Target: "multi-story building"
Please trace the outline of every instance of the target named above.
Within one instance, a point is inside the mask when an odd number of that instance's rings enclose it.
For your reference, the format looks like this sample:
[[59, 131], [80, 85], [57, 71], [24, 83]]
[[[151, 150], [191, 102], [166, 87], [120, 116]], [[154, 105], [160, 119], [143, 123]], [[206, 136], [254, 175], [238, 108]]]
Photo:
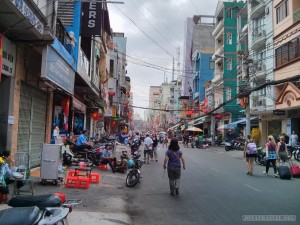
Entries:
[[159, 109], [160, 107], [161, 101], [160, 97], [161, 93], [161, 86], [150, 86], [149, 93], [149, 108], [148, 117], [149, 127], [154, 130], [157, 131], [159, 127], [159, 118], [158, 120], [159, 115], [159, 111], [157, 110], [151, 110], [154, 109]]
[[[84, 128], [88, 128], [93, 133], [100, 117], [93, 114], [105, 110], [107, 98], [107, 86], [104, 82], [108, 76], [106, 65], [107, 44], [110, 39], [111, 31], [106, 4], [88, 3], [75, 2], [52, 4], [46, 4], [46, 1], [32, 2], [30, 4], [26, 1], [11, 1], [3, 0], [0, 6], [0, 30], [4, 31], [1, 35], [0, 47], [3, 51], [3, 69], [0, 73], [2, 77], [0, 84], [0, 101], [2, 106], [0, 110], [3, 120], [0, 124], [1, 149], [8, 149], [12, 150], [12, 155], [18, 151], [27, 151], [30, 155], [30, 162], [32, 167], [40, 165], [41, 147], [42, 143], [49, 143], [51, 139], [53, 128], [58, 126], [62, 136], [72, 132], [79, 134]], [[97, 9], [95, 15], [95, 28], [93, 29], [87, 26], [88, 20], [85, 15], [89, 15], [88, 10], [94, 10]], [[19, 29], [14, 29], [14, 24], [18, 24]], [[89, 7], [91, 4], [95, 4], [95, 7]]]
[[[284, 79], [289, 79], [289, 81], [282, 83], [282, 82], [274, 87], [275, 94], [274, 94], [276, 105], [276, 110], [281, 110], [281, 116], [273, 116], [269, 114], [268, 118], [273, 117], [273, 121], [268, 121], [262, 124], [262, 128], [266, 128], [266, 132], [269, 134], [277, 135], [285, 131], [289, 136], [293, 130], [299, 135], [300, 133], [300, 91], [299, 78], [293, 78], [299, 74], [300, 62], [300, 2], [296, 0], [273, 0], [273, 8], [268, 9], [269, 13], [273, 13], [273, 26], [274, 32], [273, 45], [270, 45], [270, 49], [274, 49], [274, 58], [275, 62], [274, 71], [274, 78], [276, 81], [280, 81]], [[266, 134], [263, 129], [263, 136], [267, 135]]]
[[[231, 100], [237, 93], [237, 61], [236, 57], [237, 53], [237, 16], [240, 10], [244, 7], [245, 3], [236, 1], [228, 2], [219, 1], [217, 6], [215, 15], [216, 19], [216, 25], [212, 34], [215, 40], [215, 52], [213, 56], [215, 63], [214, 77], [212, 81], [214, 90], [214, 106], [217, 107], [226, 101]], [[237, 101], [231, 101], [225, 105], [215, 113], [219, 113], [218, 118], [220, 126], [221, 125], [236, 121], [236, 120], [243, 115], [240, 112], [242, 108]]]

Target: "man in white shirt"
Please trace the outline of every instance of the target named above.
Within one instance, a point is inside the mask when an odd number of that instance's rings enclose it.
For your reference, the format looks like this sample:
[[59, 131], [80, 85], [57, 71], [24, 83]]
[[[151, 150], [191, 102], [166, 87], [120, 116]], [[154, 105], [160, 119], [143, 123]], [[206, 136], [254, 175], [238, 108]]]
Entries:
[[149, 134], [146, 134], [146, 138], [144, 140], [144, 163], [145, 163], [149, 164], [149, 157], [151, 153], [152, 149], [153, 140], [149, 137]]

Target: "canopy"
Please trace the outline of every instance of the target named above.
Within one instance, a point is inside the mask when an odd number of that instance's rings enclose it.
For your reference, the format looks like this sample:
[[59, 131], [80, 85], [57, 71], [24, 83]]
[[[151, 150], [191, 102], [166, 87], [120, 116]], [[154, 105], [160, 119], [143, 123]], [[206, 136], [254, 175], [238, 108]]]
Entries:
[[220, 126], [216, 129], [219, 130], [223, 130], [230, 129], [234, 129], [234, 127], [229, 124], [225, 124]]
[[200, 128], [194, 127], [190, 127], [186, 130], [188, 131], [199, 132], [203, 132]]

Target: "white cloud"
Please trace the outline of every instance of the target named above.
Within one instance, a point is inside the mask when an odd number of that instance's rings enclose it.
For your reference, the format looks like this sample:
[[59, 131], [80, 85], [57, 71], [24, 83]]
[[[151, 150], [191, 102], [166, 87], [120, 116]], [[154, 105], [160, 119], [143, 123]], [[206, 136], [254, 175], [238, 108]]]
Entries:
[[[172, 58], [176, 56], [176, 48], [180, 47], [182, 57], [183, 53], [184, 33], [184, 26], [186, 18], [196, 15], [214, 15], [218, 0], [212, 0], [208, 2], [207, 0], [126, 0], [124, 5], [108, 4], [110, 16], [111, 28], [116, 32], [124, 32], [127, 39], [127, 55], [137, 58], [142, 61], [167, 68], [172, 68]], [[133, 64], [132, 59], [128, 58], [127, 75], [131, 77], [131, 82], [134, 100], [133, 104], [137, 106], [148, 107], [149, 101], [148, 96], [150, 85], [156, 86], [161, 84], [164, 80], [164, 72], [147, 67]], [[165, 73], [171, 81], [171, 73], [170, 71]], [[137, 112], [143, 117], [142, 109], [134, 111]], [[196, 12], [198, 8], [201, 12]], [[155, 44], [151, 39], [155, 40]], [[175, 79], [178, 73], [176, 72]]]

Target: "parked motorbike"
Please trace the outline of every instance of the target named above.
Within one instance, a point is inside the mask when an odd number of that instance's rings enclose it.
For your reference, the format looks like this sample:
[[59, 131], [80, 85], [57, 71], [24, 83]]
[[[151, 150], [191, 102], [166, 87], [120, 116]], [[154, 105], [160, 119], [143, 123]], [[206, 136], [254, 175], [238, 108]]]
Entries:
[[16, 196], [9, 200], [8, 205], [14, 208], [5, 209], [0, 211], [0, 225], [17, 225], [21, 224], [36, 225], [68, 225], [67, 216], [72, 210], [72, 206], [76, 205], [81, 203], [81, 200], [68, 200], [62, 204], [61, 198], [54, 194], [48, 194], [46, 195], [42, 195], [30, 196], [26, 195], [22, 196]]
[[262, 147], [258, 147], [260, 148], [257, 148], [257, 157], [255, 158], [255, 162], [259, 165], [265, 166], [266, 164], [266, 156], [265, 149], [262, 148]]
[[141, 174], [140, 170], [142, 166], [142, 161], [138, 159], [141, 155], [137, 153], [132, 156], [132, 159], [129, 159], [127, 163], [127, 167], [129, 172], [126, 178], [126, 186], [128, 187], [132, 187], [136, 185], [140, 180], [141, 176]]

